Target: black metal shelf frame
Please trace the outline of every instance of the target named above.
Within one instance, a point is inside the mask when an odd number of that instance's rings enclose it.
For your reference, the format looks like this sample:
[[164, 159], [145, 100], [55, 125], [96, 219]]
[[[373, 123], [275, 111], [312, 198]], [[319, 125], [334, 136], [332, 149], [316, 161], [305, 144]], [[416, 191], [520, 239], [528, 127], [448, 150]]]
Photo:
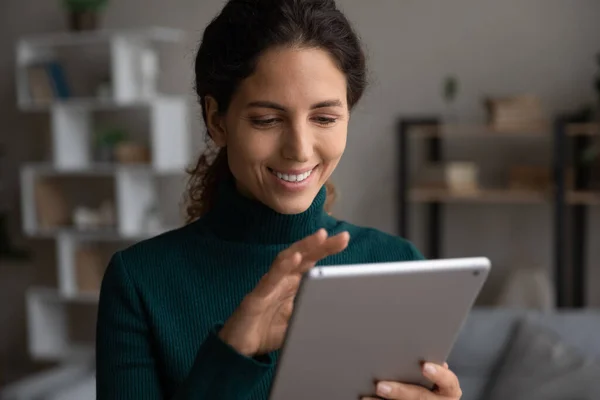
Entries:
[[[569, 116], [560, 116], [555, 119], [553, 126], [553, 146], [552, 163], [553, 193], [552, 205], [553, 239], [551, 248], [553, 259], [553, 282], [555, 290], [555, 305], [559, 308], [582, 308], [586, 306], [586, 280], [587, 224], [588, 206], [583, 204], [567, 205], [567, 195], [566, 172], [568, 161], [567, 153], [570, 146], [575, 160], [589, 144], [590, 136], [574, 136], [571, 144], [567, 132], [568, 124], [574, 122]], [[410, 239], [409, 213], [410, 207], [409, 193], [410, 189], [409, 167], [410, 163], [408, 147], [411, 129], [420, 126], [434, 127], [441, 125], [441, 119], [436, 117], [425, 118], [401, 118], [398, 127], [399, 152], [398, 167], [398, 229], [399, 235]], [[425, 254], [429, 259], [443, 258], [443, 244], [442, 229], [444, 205], [440, 202], [429, 202], [426, 206], [427, 229], [425, 233]], [[435, 163], [443, 160], [441, 135], [428, 135], [422, 139], [426, 141], [426, 162]], [[585, 190], [588, 180], [590, 170], [579, 163], [574, 163], [575, 190]], [[566, 257], [570, 253], [569, 261]]]

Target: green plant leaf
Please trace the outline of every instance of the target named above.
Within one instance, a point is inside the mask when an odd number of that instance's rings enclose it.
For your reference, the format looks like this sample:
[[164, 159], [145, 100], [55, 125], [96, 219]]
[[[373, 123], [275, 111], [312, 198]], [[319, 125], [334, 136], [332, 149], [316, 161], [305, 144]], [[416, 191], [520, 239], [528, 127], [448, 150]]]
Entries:
[[444, 79], [443, 88], [443, 94], [444, 100], [448, 102], [452, 102], [456, 98], [458, 91], [458, 79], [453, 76], [448, 76]]
[[108, 0], [63, 0], [63, 5], [68, 11], [77, 12], [93, 11], [96, 12], [101, 10], [105, 8], [108, 4]]
[[99, 129], [96, 133], [96, 144], [99, 146], [107, 146], [112, 147], [128, 139], [128, 135], [125, 130], [117, 127], [108, 127]]

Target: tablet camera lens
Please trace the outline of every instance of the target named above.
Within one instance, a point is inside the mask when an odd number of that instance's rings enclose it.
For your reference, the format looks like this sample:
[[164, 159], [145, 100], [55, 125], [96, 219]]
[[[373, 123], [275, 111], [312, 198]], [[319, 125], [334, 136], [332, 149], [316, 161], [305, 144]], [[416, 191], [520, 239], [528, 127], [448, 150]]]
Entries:
[[477, 277], [478, 276], [480, 275], [480, 271], [475, 271], [474, 270], [473, 275]]

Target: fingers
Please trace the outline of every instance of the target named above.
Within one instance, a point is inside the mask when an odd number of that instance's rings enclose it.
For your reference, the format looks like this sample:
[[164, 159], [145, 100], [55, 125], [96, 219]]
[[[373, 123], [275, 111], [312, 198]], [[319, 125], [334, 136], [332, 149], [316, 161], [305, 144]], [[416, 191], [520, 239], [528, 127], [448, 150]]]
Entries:
[[[448, 369], [448, 364], [446, 363], [442, 366], [430, 363], [425, 363], [423, 367], [423, 375], [436, 385], [436, 390], [433, 392], [421, 386], [406, 384], [395, 382], [378, 382], [376, 389], [376, 395], [383, 399], [394, 400], [457, 400], [461, 398], [462, 394], [458, 379], [454, 373]], [[365, 400], [376, 399], [370, 397], [364, 397], [360, 400]]]
[[346, 231], [333, 236], [329, 237], [319, 244], [305, 250], [302, 254], [302, 261], [298, 267], [294, 269], [295, 273], [303, 274], [313, 267], [317, 262], [326, 257], [343, 251], [347, 247], [349, 240], [349, 235]]
[[270, 270], [263, 278], [256, 288], [255, 293], [260, 296], [266, 296], [274, 290], [281, 281], [291, 273], [303, 274], [313, 267], [316, 262], [330, 255], [335, 254], [343, 250], [347, 247], [349, 240], [349, 234], [345, 232], [339, 234], [331, 237], [327, 237], [327, 233], [323, 228], [313, 234], [295, 243], [287, 249], [279, 253]]
[[[440, 400], [437, 395], [423, 387], [419, 386], [394, 382], [378, 382], [376, 389], [376, 395], [383, 399], [392, 400]], [[374, 399], [376, 398], [364, 397], [360, 400]]]
[[436, 385], [437, 387], [436, 393], [442, 396], [453, 398], [460, 398], [462, 394], [458, 378], [453, 372], [444, 366], [440, 366], [432, 363], [425, 363], [423, 367], [423, 375]]
[[334, 254], [342, 250], [346, 247], [349, 240], [349, 236], [347, 232], [343, 232], [327, 238], [327, 233], [325, 229], [320, 229], [314, 234], [306, 238], [295, 243], [285, 251], [282, 254], [289, 252], [300, 252], [304, 260], [311, 262], [316, 262], [329, 255]]
[[300, 265], [302, 260], [301, 253], [295, 252], [284, 258], [278, 257], [273, 265], [267, 274], [265, 274], [253, 292], [258, 296], [261, 297], [269, 295], [289, 273]]

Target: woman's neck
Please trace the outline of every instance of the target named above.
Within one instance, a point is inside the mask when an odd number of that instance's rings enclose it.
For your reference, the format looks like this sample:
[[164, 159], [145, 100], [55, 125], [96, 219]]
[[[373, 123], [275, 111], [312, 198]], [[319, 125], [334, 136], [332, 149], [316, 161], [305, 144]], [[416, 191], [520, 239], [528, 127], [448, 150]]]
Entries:
[[259, 201], [242, 194], [238, 188], [232, 176], [219, 183], [213, 207], [202, 220], [208, 223], [209, 227], [216, 235], [225, 240], [250, 243], [277, 244], [293, 243], [313, 233], [320, 228], [325, 227], [328, 221], [333, 219], [327, 215], [324, 209], [326, 197], [326, 187], [322, 187], [308, 209], [300, 214], [280, 214]]

